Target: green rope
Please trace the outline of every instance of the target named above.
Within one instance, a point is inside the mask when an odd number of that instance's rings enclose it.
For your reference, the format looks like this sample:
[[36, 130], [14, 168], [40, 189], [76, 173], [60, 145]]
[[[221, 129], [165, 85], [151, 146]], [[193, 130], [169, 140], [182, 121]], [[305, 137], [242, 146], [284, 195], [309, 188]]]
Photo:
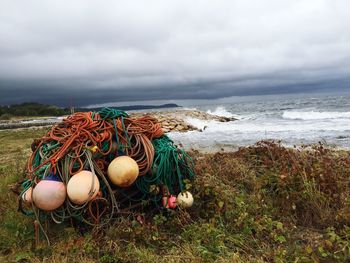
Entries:
[[193, 167], [193, 162], [190, 156], [183, 150], [178, 149], [170, 138], [165, 135], [160, 138], [152, 141], [155, 151], [155, 156], [152, 168], [153, 172], [138, 178], [136, 182], [137, 187], [142, 193], [149, 194], [152, 185], [166, 185], [170, 193], [174, 194], [177, 192], [185, 190], [185, 180], [192, 180], [194, 176]]
[[[109, 108], [105, 107], [99, 111], [99, 115], [101, 116], [102, 120], [106, 120], [108, 119], [113, 121], [114, 128], [115, 132], [115, 136], [116, 142], [118, 146], [118, 152], [125, 153], [125, 148], [130, 148], [131, 145], [130, 138], [126, 130], [124, 122], [124, 118], [127, 117], [128, 119], [129, 115], [126, 112], [112, 108]], [[119, 142], [119, 134], [118, 129], [116, 123], [116, 121], [119, 117], [121, 120], [123, 132], [125, 135], [127, 139], [128, 145], [124, 145], [120, 143]]]
[[122, 117], [129, 117], [129, 116], [126, 112], [119, 110], [111, 108], [109, 108], [105, 107], [98, 112], [102, 119], [103, 120], [110, 119], [114, 119]]

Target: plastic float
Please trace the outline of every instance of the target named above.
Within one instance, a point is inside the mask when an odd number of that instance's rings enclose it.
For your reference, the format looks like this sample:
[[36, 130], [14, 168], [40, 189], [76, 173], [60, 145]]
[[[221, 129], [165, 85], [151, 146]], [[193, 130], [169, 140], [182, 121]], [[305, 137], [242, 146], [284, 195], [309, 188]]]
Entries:
[[100, 188], [100, 184], [97, 176], [90, 171], [83, 170], [72, 176], [67, 185], [67, 193], [69, 198], [73, 203], [81, 205], [91, 200], [96, 197]]

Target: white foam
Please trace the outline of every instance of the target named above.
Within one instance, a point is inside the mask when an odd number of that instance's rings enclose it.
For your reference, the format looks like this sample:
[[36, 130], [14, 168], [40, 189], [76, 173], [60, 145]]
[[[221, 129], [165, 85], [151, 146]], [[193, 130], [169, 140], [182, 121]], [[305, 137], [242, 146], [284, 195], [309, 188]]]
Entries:
[[[184, 133], [172, 132], [168, 135], [177, 143], [181, 143], [190, 147], [200, 146], [201, 147], [211, 147], [217, 145], [230, 145], [239, 146], [248, 145], [260, 140], [269, 139], [281, 139], [288, 143], [309, 142], [316, 142], [323, 139], [332, 141], [338, 136], [345, 136], [350, 130], [350, 118], [324, 119], [311, 119], [307, 120], [295, 119], [262, 118], [252, 119], [248, 119], [244, 118], [240, 120], [229, 122], [220, 122], [212, 120], [202, 120], [194, 118], [187, 118], [186, 121], [190, 124], [201, 130], [201, 132], [195, 131]], [[348, 139], [342, 141], [342, 145], [347, 145]]]
[[322, 121], [315, 122], [311, 120], [308, 121], [298, 122], [292, 120], [288, 121], [287, 120], [278, 122], [279, 121], [257, 121], [245, 120], [229, 122], [219, 122], [212, 120], [209, 121], [192, 118], [187, 118], [186, 121], [190, 124], [199, 129], [204, 130], [207, 132], [228, 132], [226, 133], [235, 132], [283, 132], [292, 131], [296, 132], [315, 131], [341, 131], [350, 130], [350, 119], [342, 120], [341, 119], [333, 120]]
[[329, 119], [350, 118], [350, 112], [328, 112], [308, 111], [287, 111], [283, 112], [282, 116], [284, 119], [301, 120], [316, 120]]
[[208, 109], [207, 113], [213, 115], [224, 117], [233, 117], [235, 116], [224, 108], [226, 107], [220, 106], [218, 107], [213, 111], [209, 110]]
[[203, 120], [195, 118], [189, 117], [185, 119], [186, 122], [198, 129], [203, 130], [208, 127], [214, 127], [220, 123], [214, 120]]

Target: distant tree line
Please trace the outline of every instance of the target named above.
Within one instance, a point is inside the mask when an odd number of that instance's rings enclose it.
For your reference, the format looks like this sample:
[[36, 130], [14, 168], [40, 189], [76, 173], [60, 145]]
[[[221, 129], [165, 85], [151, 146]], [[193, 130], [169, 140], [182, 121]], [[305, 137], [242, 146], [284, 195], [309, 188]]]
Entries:
[[[23, 104], [18, 104], [7, 106], [0, 106], [0, 120], [8, 120], [12, 117], [19, 116], [59, 116], [66, 115], [70, 114], [70, 109], [66, 108], [61, 108], [57, 106], [52, 105], [48, 105], [37, 103], [21, 103]], [[164, 104], [162, 105], [141, 105], [121, 106], [117, 109], [127, 111], [133, 110], [141, 110], [154, 109], [169, 108], [173, 108], [180, 107], [176, 104]], [[84, 112], [91, 111], [98, 111], [102, 108], [76, 108], [75, 110], [76, 112], [80, 111]]]
[[23, 104], [19, 104], [7, 106], [0, 106], [0, 119], [9, 119], [13, 116], [59, 116], [69, 114], [70, 112], [68, 108], [63, 109], [56, 106], [51, 105], [47, 105], [36, 103], [21, 103]]

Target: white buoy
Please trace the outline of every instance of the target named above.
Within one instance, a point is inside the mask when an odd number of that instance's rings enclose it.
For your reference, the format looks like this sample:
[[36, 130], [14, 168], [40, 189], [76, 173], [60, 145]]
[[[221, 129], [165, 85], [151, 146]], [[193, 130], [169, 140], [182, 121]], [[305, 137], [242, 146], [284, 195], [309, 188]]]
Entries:
[[121, 156], [116, 158], [109, 164], [107, 172], [108, 176], [112, 183], [120, 187], [129, 187], [137, 178], [139, 174], [139, 169], [138, 165], [135, 160], [131, 158], [128, 156]]
[[180, 207], [187, 208], [191, 207], [193, 204], [194, 200], [192, 194], [188, 191], [184, 191], [186, 192], [181, 192], [177, 197], [177, 203]]
[[100, 188], [100, 184], [97, 176], [92, 173], [91, 171], [83, 170], [72, 176], [67, 185], [67, 193], [70, 200], [74, 203], [80, 205], [92, 199], [97, 195]]

